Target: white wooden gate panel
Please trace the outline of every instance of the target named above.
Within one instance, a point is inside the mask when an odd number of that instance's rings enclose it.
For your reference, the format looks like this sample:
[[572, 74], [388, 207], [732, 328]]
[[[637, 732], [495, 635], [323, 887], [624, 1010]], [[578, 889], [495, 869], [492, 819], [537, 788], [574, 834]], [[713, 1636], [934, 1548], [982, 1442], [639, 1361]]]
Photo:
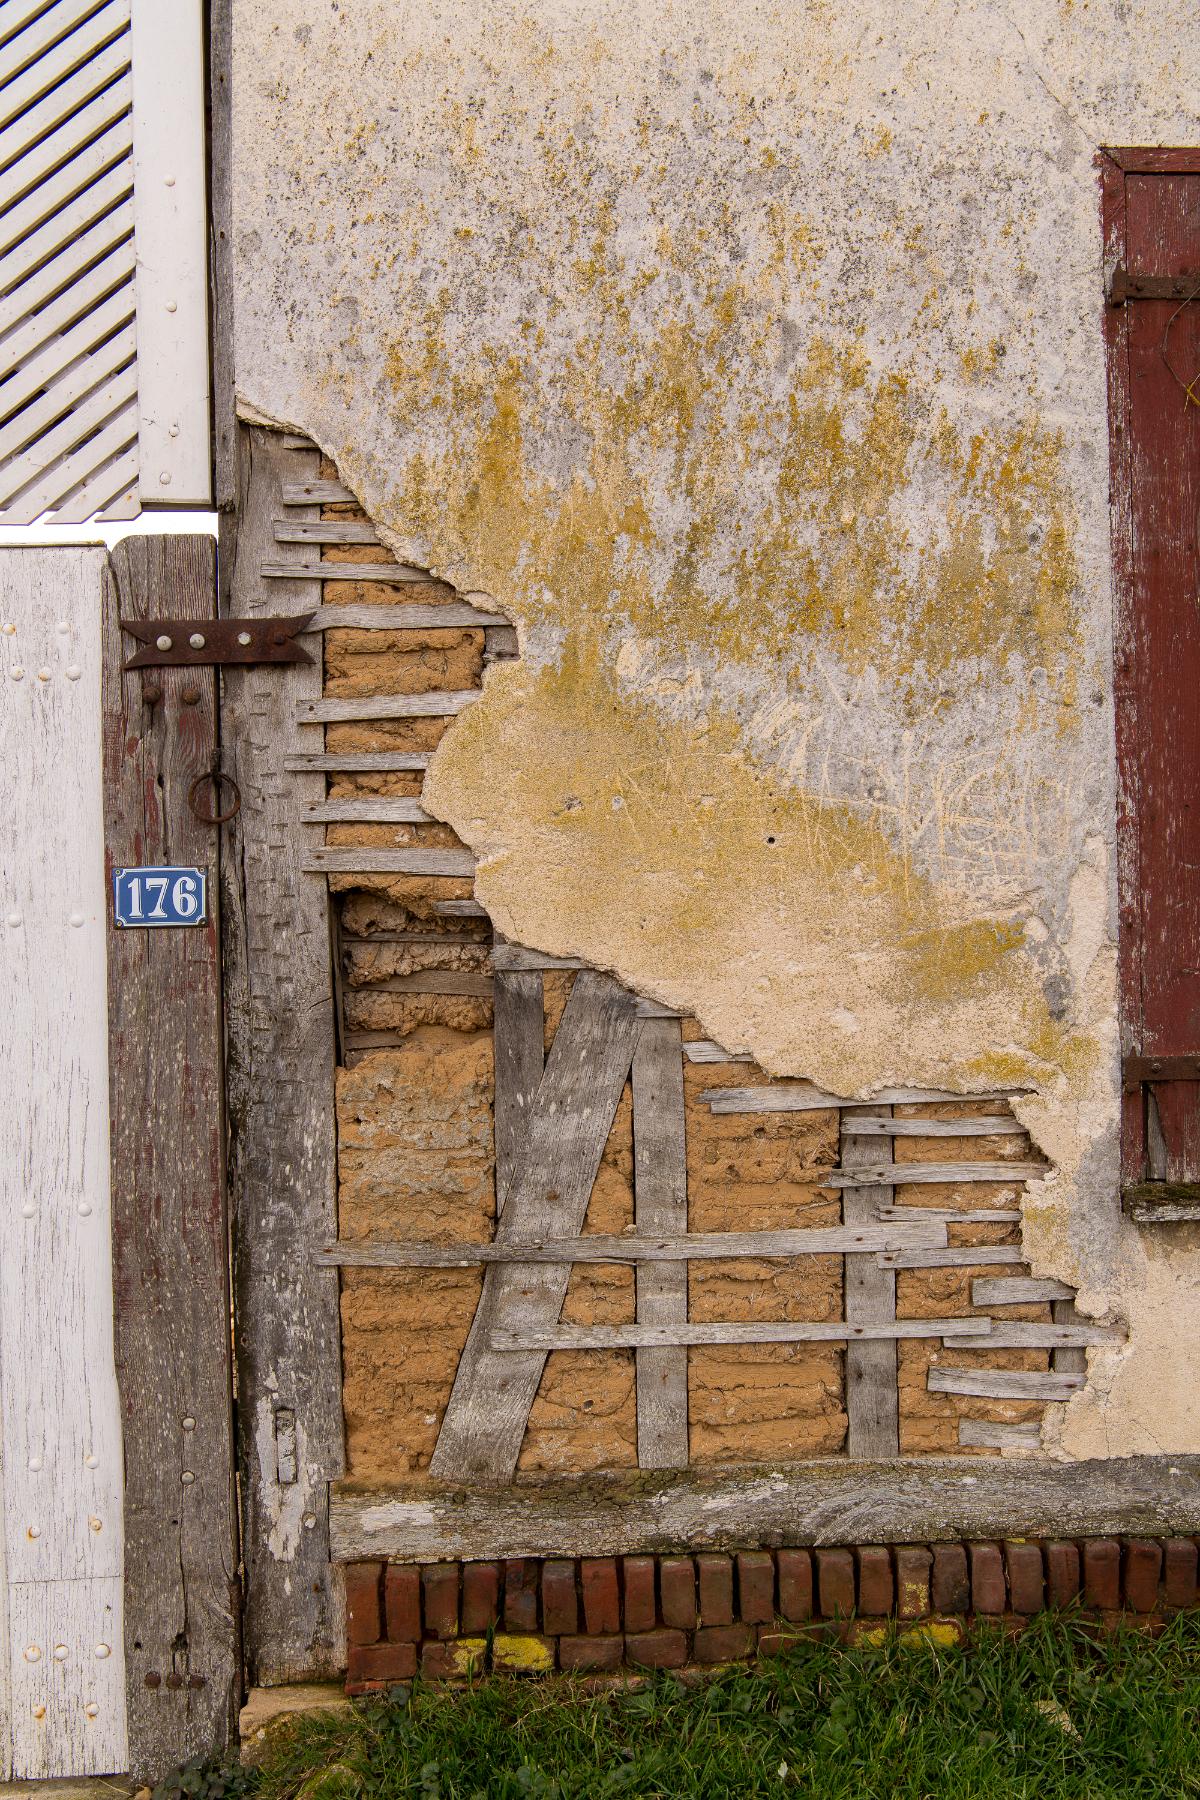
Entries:
[[127, 1758], [121, 1611], [123, 1556], [121, 1427], [114, 1360], [110, 1206], [105, 887], [101, 775], [100, 608], [105, 552], [97, 549], [47, 548], [0, 551], [0, 763], [7, 775], [9, 851], [0, 880], [0, 1012], [8, 1045], [9, 1094], [20, 1101], [0, 1109], [0, 1438], [2, 1448], [7, 1671], [0, 1667], [0, 1715], [12, 1771], [22, 1777], [124, 1770]]

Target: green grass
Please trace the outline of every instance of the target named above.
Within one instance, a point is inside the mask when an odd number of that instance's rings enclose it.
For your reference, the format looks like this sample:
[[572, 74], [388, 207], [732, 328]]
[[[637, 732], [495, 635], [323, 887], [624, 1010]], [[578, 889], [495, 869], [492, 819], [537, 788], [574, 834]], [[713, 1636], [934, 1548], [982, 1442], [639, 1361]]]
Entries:
[[818, 1795], [824, 1800], [1025, 1800], [1123, 1800], [1200, 1795], [1200, 1615], [1179, 1616], [1157, 1640], [1131, 1630], [1096, 1638], [1080, 1623], [1047, 1614], [1016, 1639], [987, 1631], [961, 1649], [901, 1646], [849, 1651], [821, 1643], [690, 1687], [666, 1676], [640, 1689], [590, 1696], [568, 1681], [487, 1680], [465, 1693], [417, 1687], [412, 1695], [295, 1722], [272, 1741], [258, 1778], [257, 1800], [401, 1800], [604, 1800], [608, 1797], [740, 1797]]

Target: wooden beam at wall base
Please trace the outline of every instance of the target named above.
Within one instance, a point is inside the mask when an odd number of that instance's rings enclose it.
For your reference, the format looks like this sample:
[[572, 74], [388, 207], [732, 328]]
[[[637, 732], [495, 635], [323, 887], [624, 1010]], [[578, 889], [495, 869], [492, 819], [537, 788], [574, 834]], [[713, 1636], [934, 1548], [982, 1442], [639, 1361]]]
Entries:
[[946, 1541], [1023, 1536], [1184, 1535], [1200, 1531], [1200, 1456], [1136, 1457], [1070, 1462], [975, 1457], [858, 1461], [833, 1458], [770, 1469], [529, 1478], [497, 1485], [437, 1483], [385, 1489], [343, 1482], [334, 1485], [331, 1500], [332, 1553], [338, 1562], [388, 1558], [407, 1561], [470, 1560], [544, 1555], [548, 1544], [562, 1557], [788, 1545]]

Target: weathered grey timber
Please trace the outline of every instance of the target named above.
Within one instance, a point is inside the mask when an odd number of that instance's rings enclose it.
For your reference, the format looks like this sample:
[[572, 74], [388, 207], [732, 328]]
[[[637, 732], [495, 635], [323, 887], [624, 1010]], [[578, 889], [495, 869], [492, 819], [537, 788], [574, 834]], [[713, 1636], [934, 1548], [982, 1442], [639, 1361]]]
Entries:
[[428, 766], [432, 752], [360, 752], [340, 753], [308, 752], [288, 755], [283, 758], [283, 768], [294, 773], [334, 772], [388, 772], [421, 771]]
[[[544, 1070], [544, 1004], [543, 983], [540, 973], [510, 972], [498, 964], [493, 989], [495, 1188], [496, 1217], [500, 1218], [517, 1165], [518, 1152]], [[496, 950], [503, 947], [492, 945], [493, 964]]]
[[[1056, 1306], [1072, 1306], [1072, 1319], [1046, 1324], [1020, 1321], [993, 1321], [987, 1334], [977, 1342], [961, 1341], [958, 1348], [1032, 1348], [1071, 1349], [1083, 1357], [1082, 1370], [1086, 1369], [1085, 1346], [1092, 1344], [1125, 1342], [1127, 1334], [1119, 1327], [1074, 1322], [1073, 1302], [1057, 1302]], [[1060, 1372], [1082, 1373], [1079, 1367], [1061, 1370], [1057, 1362], [1052, 1365]]]
[[352, 490], [337, 481], [319, 480], [282, 483], [280, 495], [281, 503], [285, 506], [310, 506], [332, 504], [344, 504], [359, 505], [358, 499]]
[[[687, 1233], [687, 1204], [684, 1090], [680, 1026], [677, 1020], [653, 1020], [644, 1024], [631, 1065], [635, 1220], [637, 1234], [652, 1237]], [[637, 1456], [642, 1468], [684, 1468], [688, 1461], [688, 1377], [686, 1348], [655, 1348], [646, 1343], [636, 1354]], [[636, 1272], [636, 1316], [639, 1326], [679, 1326], [687, 1319], [688, 1275], [686, 1263], [639, 1263]]]
[[301, 871], [313, 873], [399, 873], [438, 875], [452, 877], [473, 876], [475, 867], [474, 854], [466, 848], [390, 849], [367, 847], [328, 847], [318, 844], [304, 851], [297, 860]]
[[348, 699], [329, 699], [317, 698], [301, 701], [297, 707], [297, 720], [302, 724], [400, 719], [415, 717], [442, 717], [456, 714], [480, 698], [481, 689], [458, 690]]
[[831, 1458], [765, 1470], [522, 1478], [513, 1484], [466, 1487], [454, 1484], [386, 1489], [339, 1483], [332, 1501], [333, 1550], [339, 1562], [378, 1558], [427, 1561], [543, 1555], [548, 1543], [562, 1556], [787, 1545], [938, 1541], [1001, 1536], [1059, 1537], [1115, 1534], [1180, 1535], [1200, 1532], [1200, 1456], [1136, 1457], [1064, 1463], [1031, 1459], [929, 1458], [867, 1462]]
[[304, 811], [304, 822], [309, 824], [359, 822], [392, 823], [430, 823], [431, 817], [414, 798], [398, 796], [371, 796], [367, 797], [350, 797], [311, 804]]
[[928, 1372], [927, 1385], [928, 1391], [976, 1397], [1047, 1401], [1066, 1401], [1084, 1385], [1085, 1376], [1018, 1370], [973, 1370], [933, 1367]]
[[[816, 1110], [853, 1105], [852, 1101], [820, 1089], [805, 1081], [779, 1081], [763, 1087], [712, 1089], [699, 1097], [717, 1113], [747, 1113]], [[1012, 1095], [1010, 1090], [968, 1095], [946, 1091], [895, 1087], [882, 1089], [872, 1098], [871, 1104], [877, 1108], [891, 1104], [947, 1101], [1008, 1099]]]
[[[261, 578], [272, 581], [294, 579], [370, 582], [392, 585], [419, 582], [427, 583], [434, 579], [428, 571], [405, 565], [377, 563], [320, 563], [281, 560], [274, 562], [264, 562], [259, 571]], [[275, 547], [273, 541], [267, 546], [266, 555]], [[288, 546], [278, 547], [285, 551]]]
[[1020, 1246], [973, 1246], [911, 1251], [907, 1250], [882, 1252], [881, 1259], [886, 1266], [894, 1269], [913, 1268], [985, 1266], [992, 1264], [1018, 1264], [1024, 1262], [1024, 1253]]
[[542, 1329], [492, 1330], [487, 1343], [495, 1351], [617, 1349], [725, 1344], [758, 1344], [804, 1342], [846, 1342], [848, 1347], [859, 1340], [890, 1341], [931, 1337], [957, 1340], [970, 1336], [975, 1347], [984, 1347], [987, 1339], [978, 1339], [973, 1327], [986, 1321], [951, 1319], [892, 1320], [866, 1324], [849, 1324], [844, 1321], [781, 1321], [677, 1322], [668, 1324], [558, 1325]]
[[876, 1151], [868, 1145], [869, 1159], [861, 1168], [834, 1170], [821, 1177], [821, 1185], [832, 1187], [867, 1185], [878, 1182], [882, 1173], [895, 1185], [936, 1183], [947, 1184], [985, 1182], [999, 1184], [1021, 1184], [1028, 1180], [1039, 1178], [1048, 1172], [1048, 1164], [1014, 1162], [946, 1163], [881, 1163]]
[[[340, 1668], [344, 1638], [339, 1597], [328, 1563], [327, 1484], [344, 1466], [337, 1272], [314, 1266], [309, 1249], [337, 1234], [333, 1085], [336, 1046], [326, 885], [301, 872], [305, 849], [320, 844], [322, 829], [301, 823], [305, 807], [323, 797], [323, 777], [285, 771], [285, 758], [305, 741], [296, 723], [297, 705], [321, 692], [320, 663], [223, 671], [222, 736], [226, 766], [239, 782], [244, 804], [228, 831], [223, 889], [234, 1254], [246, 1594], [245, 1645], [250, 1681], [268, 1685], [335, 1675]], [[316, 473], [316, 455], [286, 451], [277, 434], [255, 427], [242, 431], [240, 537], [229, 608], [233, 616], [310, 611], [315, 595], [309, 582], [263, 586], [258, 573], [283, 479]], [[279, 1450], [294, 1441], [294, 1457]]]
[[[215, 906], [206, 925], [189, 931], [110, 931], [108, 943], [108, 1009], [116, 1360], [124, 1434], [125, 1656], [131, 1772], [152, 1783], [186, 1757], [220, 1751], [236, 1739], [241, 1693], [239, 1580], [234, 1473], [226, 1210], [224, 1196], [220, 971]], [[218, 833], [197, 821], [187, 804], [190, 786], [210, 765], [217, 742], [215, 671], [177, 668], [122, 674], [129, 651], [117, 618], [212, 619], [216, 611], [215, 542], [204, 536], [132, 536], [114, 547], [103, 605], [104, 798], [107, 864], [178, 864], [206, 868], [215, 890]], [[181, 690], [191, 687], [201, 698], [183, 705]], [[144, 697], [150, 684], [162, 694], [153, 706]]]
[[567, 957], [555, 957], [500, 941], [493, 946], [493, 965], [497, 970], [516, 971], [576, 970], [590, 966], [580, 959]]
[[[845, 1357], [845, 1404], [847, 1416], [847, 1453], [853, 1457], [874, 1458], [899, 1455], [899, 1406], [896, 1339], [881, 1336], [869, 1342], [847, 1342]], [[856, 1325], [879, 1325], [895, 1321], [896, 1282], [894, 1273], [870, 1254], [847, 1255], [844, 1267], [844, 1306], [846, 1319]], [[881, 1146], [855, 1130], [855, 1124], [880, 1121], [890, 1116], [890, 1108], [879, 1103], [869, 1108], [845, 1108], [840, 1119], [840, 1153], [844, 1168], [850, 1172], [873, 1165], [871, 1173], [878, 1174], [881, 1152], [890, 1153], [890, 1141]], [[894, 1188], [883, 1181], [876, 1185], [845, 1188], [842, 1194], [842, 1215], [846, 1227], [860, 1227], [881, 1216], [893, 1200]]]
[[[580, 1231], [607, 1137], [631, 1064], [640, 1028], [630, 994], [606, 976], [584, 971], [576, 979], [553, 1042], [497, 1228], [497, 1236], [510, 1240]], [[492, 1329], [551, 1324], [557, 1319], [568, 1284], [569, 1268], [562, 1264], [490, 1264], [485, 1275], [481, 1300], [461, 1359], [430, 1467], [432, 1476], [460, 1479], [504, 1479], [512, 1476], [545, 1361], [545, 1352], [499, 1355], [487, 1347]]]
[[982, 1277], [973, 1281], [971, 1287], [972, 1305], [987, 1306], [1034, 1303], [1073, 1298], [1074, 1291], [1067, 1284], [1047, 1278], [1002, 1276], [998, 1277]]
[[1024, 1135], [1025, 1129], [1017, 1119], [1008, 1117], [973, 1117], [950, 1120], [941, 1119], [857, 1117], [857, 1122], [852, 1125], [843, 1124], [843, 1132], [848, 1135], [862, 1136], [917, 1137], [941, 1137]]
[[878, 1214], [881, 1219], [898, 1219], [910, 1218], [915, 1214], [938, 1219], [947, 1224], [975, 1224], [1020, 1223], [1022, 1216], [1019, 1209], [998, 1208], [992, 1209], [983, 1208], [971, 1210], [931, 1207], [927, 1208], [911, 1204], [901, 1204], [881, 1207]]
[[289, 544], [312, 543], [341, 545], [354, 544], [378, 545], [380, 541], [374, 525], [369, 522], [343, 519], [300, 519], [274, 520], [274, 537], [276, 542]]
[[386, 630], [500, 627], [508, 623], [503, 615], [482, 611], [467, 602], [449, 601], [442, 604], [408, 604], [389, 606], [322, 606], [317, 608], [305, 629], [306, 633], [335, 629]]
[[1003, 1449], [1018, 1449], [1037, 1453], [1041, 1445], [1041, 1426], [1035, 1422], [1012, 1423], [960, 1419], [959, 1424], [959, 1443], [964, 1447]]
[[692, 1063], [752, 1062], [752, 1058], [748, 1052], [738, 1051], [733, 1052], [727, 1051], [713, 1040], [699, 1039], [686, 1042], [683, 1047], [686, 1058]]
[[521, 1262], [571, 1263], [582, 1262], [641, 1264], [751, 1258], [766, 1259], [811, 1254], [834, 1255], [878, 1249], [899, 1241], [936, 1243], [945, 1239], [945, 1225], [933, 1220], [927, 1227], [919, 1223], [737, 1233], [731, 1232], [684, 1234], [670, 1237], [594, 1234], [572, 1237], [501, 1239], [479, 1243], [353, 1242], [334, 1244], [318, 1253], [323, 1261], [336, 1265], [361, 1267], [452, 1266]]

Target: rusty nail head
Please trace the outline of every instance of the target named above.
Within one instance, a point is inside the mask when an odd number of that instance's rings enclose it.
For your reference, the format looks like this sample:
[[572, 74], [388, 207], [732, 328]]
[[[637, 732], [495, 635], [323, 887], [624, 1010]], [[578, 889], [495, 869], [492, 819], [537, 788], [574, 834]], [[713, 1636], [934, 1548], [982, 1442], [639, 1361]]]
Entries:
[[194, 1689], [202, 1689], [206, 1684], [206, 1677], [201, 1674], [192, 1673], [188, 1679], [188, 1687]]
[[161, 1684], [161, 1677], [159, 1673], [152, 1671], [146, 1673], [144, 1680], [145, 1686], [149, 1689], [157, 1689]]
[[272, 642], [277, 646], [284, 645], [288, 640], [288, 634], [283, 632], [275, 632], [272, 637]]
[[162, 690], [160, 686], [154, 683], [150, 683], [143, 686], [143, 702], [153, 708], [162, 698]]
[[1151, 1063], [1151, 1069], [1153, 1073], [1159, 1073], [1161, 1070], [1161, 1061], [1155, 1058]]
[[173, 1671], [166, 1676], [166, 1686], [170, 1689], [177, 1689], [182, 1688], [184, 1681], [183, 1675]]
[[182, 691], [181, 696], [182, 703], [186, 705], [197, 705], [200, 699], [200, 694], [199, 690], [193, 687], [188, 687]]

